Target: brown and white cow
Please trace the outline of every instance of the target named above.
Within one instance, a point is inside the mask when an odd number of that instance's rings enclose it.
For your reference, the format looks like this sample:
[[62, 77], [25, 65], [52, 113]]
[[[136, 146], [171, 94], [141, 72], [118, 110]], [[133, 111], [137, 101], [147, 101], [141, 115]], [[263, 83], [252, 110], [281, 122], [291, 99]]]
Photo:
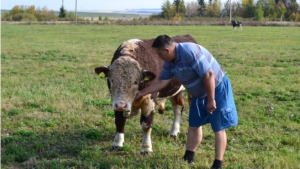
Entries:
[[[162, 69], [163, 64], [163, 60], [159, 58], [154, 49], [151, 47], [154, 39], [144, 40], [132, 39], [122, 43], [115, 52], [110, 65], [107, 67], [99, 67], [95, 68], [95, 72], [102, 77], [107, 77], [108, 88], [109, 88], [111, 95], [112, 106], [115, 116], [116, 134], [113, 143], [113, 150], [117, 150], [123, 146], [124, 140], [124, 128], [126, 119], [134, 115], [141, 114], [140, 122], [143, 133], [143, 138], [141, 150], [142, 155], [152, 151], [151, 134], [153, 118], [156, 104], [158, 107], [158, 111], [161, 115], [166, 107], [164, 106], [166, 98], [169, 98], [174, 112], [174, 119], [172, 127], [170, 131], [170, 136], [177, 136], [180, 130], [180, 122], [184, 104], [183, 92], [184, 88], [176, 78], [173, 78], [169, 85], [158, 92], [146, 95], [137, 100], [134, 100], [136, 93], [140, 90], [150, 85], [152, 80], [158, 77]], [[183, 36], [178, 36], [172, 37], [175, 42], [197, 42], [189, 35], [185, 35]]]

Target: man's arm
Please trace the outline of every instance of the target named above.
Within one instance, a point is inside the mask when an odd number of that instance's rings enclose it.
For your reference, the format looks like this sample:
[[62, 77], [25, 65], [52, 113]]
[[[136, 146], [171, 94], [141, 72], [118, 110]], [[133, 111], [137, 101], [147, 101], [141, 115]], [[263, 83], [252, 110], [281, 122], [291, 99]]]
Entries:
[[147, 87], [143, 89], [137, 93], [135, 99], [137, 99], [141, 97], [142, 96], [146, 95], [150, 93], [156, 92], [167, 86], [171, 80], [172, 79], [164, 80], [158, 79], [154, 81], [153, 81], [150, 86]]
[[215, 81], [214, 74], [212, 70], [209, 70], [203, 78], [204, 83], [207, 95], [208, 100], [207, 104], [207, 108], [208, 112], [212, 113], [216, 108], [215, 95]]

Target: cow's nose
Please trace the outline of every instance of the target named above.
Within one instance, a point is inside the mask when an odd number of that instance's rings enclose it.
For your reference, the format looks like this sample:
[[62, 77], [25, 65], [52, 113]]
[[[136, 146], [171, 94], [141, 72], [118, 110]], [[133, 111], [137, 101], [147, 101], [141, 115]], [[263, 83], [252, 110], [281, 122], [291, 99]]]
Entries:
[[115, 106], [117, 109], [126, 109], [127, 108], [127, 104], [122, 102], [118, 102], [120, 103], [116, 103]]

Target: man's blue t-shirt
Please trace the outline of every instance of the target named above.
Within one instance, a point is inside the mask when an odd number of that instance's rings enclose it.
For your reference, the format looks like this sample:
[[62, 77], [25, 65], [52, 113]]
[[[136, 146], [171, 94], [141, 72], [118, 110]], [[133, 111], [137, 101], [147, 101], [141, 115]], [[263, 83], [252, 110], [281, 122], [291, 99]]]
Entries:
[[198, 98], [202, 98], [206, 96], [205, 86], [203, 80], [203, 78], [209, 70], [213, 69], [215, 80], [215, 86], [218, 86], [222, 80], [225, 73], [222, 69], [219, 64], [215, 59], [210, 53], [209, 51], [200, 45], [194, 43], [188, 42], [184, 43], [176, 43], [176, 61], [169, 62], [165, 62], [159, 79], [165, 80], [170, 79], [174, 76], [181, 82], [190, 94], [194, 97]]

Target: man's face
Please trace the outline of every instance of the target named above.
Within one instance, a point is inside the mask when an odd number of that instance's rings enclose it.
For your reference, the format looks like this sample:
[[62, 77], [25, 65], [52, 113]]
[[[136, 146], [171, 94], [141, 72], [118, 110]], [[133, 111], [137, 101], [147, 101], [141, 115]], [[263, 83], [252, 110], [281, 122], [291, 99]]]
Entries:
[[166, 48], [162, 50], [157, 49], [159, 48], [155, 48], [156, 53], [157, 53], [160, 58], [167, 62], [169, 62], [173, 60], [172, 56], [170, 54], [170, 50], [167, 48]]

